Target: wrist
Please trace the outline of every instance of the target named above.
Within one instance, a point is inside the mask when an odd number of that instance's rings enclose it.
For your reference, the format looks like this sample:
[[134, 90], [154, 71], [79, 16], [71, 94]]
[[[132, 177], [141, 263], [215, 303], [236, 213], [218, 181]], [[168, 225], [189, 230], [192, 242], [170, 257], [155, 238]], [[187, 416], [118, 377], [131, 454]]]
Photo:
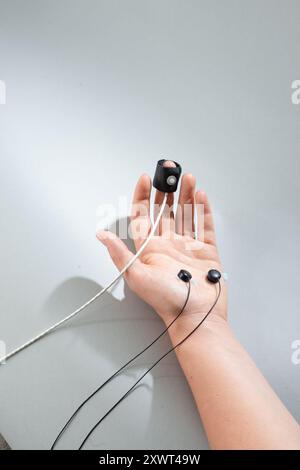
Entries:
[[[218, 370], [219, 366], [219, 359], [225, 356], [230, 358], [230, 362], [237, 359], [241, 355], [240, 346], [226, 320], [220, 316], [211, 314], [201, 325], [197, 330], [175, 349], [178, 360], [187, 379], [193, 389], [193, 381], [195, 376], [200, 374], [203, 377], [213, 369]], [[173, 347], [179, 343], [198, 325], [201, 320], [200, 314], [198, 317], [178, 320], [170, 327], [169, 334]]]
[[[182, 351], [189, 348], [203, 346], [203, 350], [207, 348], [207, 343], [218, 342], [219, 344], [226, 343], [226, 338], [234, 336], [233, 335], [229, 325], [226, 320], [226, 315], [222, 316], [211, 313], [204, 321], [177, 349]], [[169, 334], [173, 347], [180, 342], [196, 328], [203, 319], [205, 315], [200, 313], [192, 313], [194, 314], [184, 315], [176, 320], [169, 330]]]

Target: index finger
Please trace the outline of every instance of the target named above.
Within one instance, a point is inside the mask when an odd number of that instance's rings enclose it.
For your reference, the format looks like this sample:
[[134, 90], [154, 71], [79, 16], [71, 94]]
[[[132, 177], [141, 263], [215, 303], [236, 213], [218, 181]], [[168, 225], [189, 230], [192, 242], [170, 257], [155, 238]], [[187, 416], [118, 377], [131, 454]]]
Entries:
[[152, 186], [150, 176], [144, 173], [139, 179], [135, 188], [132, 205], [131, 216], [131, 222], [130, 226], [134, 243], [137, 251], [147, 237], [151, 229], [150, 207], [150, 203], [151, 187]]

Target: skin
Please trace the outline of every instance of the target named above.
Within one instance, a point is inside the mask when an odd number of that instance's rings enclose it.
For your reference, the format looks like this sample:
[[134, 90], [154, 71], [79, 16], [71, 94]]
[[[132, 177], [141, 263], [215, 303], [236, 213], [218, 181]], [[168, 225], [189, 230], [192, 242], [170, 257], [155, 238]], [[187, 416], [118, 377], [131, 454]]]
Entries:
[[[211, 447], [215, 449], [300, 449], [300, 427], [272, 389], [247, 353], [236, 339], [227, 322], [227, 284], [222, 280], [222, 293], [216, 307], [198, 330], [176, 350], [177, 357], [191, 389]], [[124, 277], [130, 288], [156, 311], [167, 326], [177, 314], [186, 300], [187, 285], [176, 277], [180, 269], [187, 269], [193, 275], [190, 299], [183, 313], [168, 331], [173, 345], [184, 338], [201, 320], [216, 299], [216, 286], [207, 282], [206, 275], [209, 269], [222, 269], [217, 247], [212, 212], [205, 191], [196, 191], [196, 181], [193, 175], [185, 174], [182, 178], [176, 215], [172, 212], [173, 194], [168, 195], [167, 205], [158, 231], [140, 257], [126, 273]], [[142, 175], [138, 181], [134, 193], [131, 224], [136, 250], [140, 247], [151, 229], [150, 206], [151, 181], [149, 175]], [[119, 270], [132, 258], [133, 254], [115, 234], [102, 230], [96, 236], [106, 246], [113, 261]], [[163, 199], [164, 195], [157, 190], [154, 203], [159, 206]], [[202, 229], [195, 233], [195, 220]], [[168, 161], [165, 166], [173, 166], [174, 162]]]

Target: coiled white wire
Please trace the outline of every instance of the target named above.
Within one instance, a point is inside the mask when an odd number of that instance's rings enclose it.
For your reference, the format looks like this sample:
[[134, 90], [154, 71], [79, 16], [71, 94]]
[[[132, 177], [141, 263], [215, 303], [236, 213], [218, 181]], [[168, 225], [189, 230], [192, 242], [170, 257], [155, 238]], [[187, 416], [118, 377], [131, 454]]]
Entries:
[[64, 318], [42, 332], [25, 343], [19, 347], [15, 349], [0, 359], [0, 365], [6, 361], [45, 336], [80, 313], [92, 303], [110, 289], [122, 276], [132, 265], [141, 254], [155, 233], [165, 208], [167, 198], [167, 194], [165, 194], [160, 210], [157, 217], [147, 238], [130, 261], [129, 261], [113, 280], [93, 297], [81, 306]]

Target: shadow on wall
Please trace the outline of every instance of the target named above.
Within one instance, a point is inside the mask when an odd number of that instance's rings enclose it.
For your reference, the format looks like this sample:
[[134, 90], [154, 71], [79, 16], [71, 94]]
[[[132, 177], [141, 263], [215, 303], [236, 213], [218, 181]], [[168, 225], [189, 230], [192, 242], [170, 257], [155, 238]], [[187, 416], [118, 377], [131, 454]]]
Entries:
[[[142, 380], [142, 386], [132, 392], [119, 407], [109, 415], [90, 440], [86, 448], [107, 448], [108, 442], [103, 440], [103, 432], [109, 435], [109, 448], [121, 448], [124, 441], [124, 448], [167, 448], [171, 449], [199, 447], [208, 448], [207, 442], [192, 397], [174, 354], [171, 353]], [[88, 352], [99, 357], [98, 386], [121, 366], [150, 343], [156, 337], [160, 334], [164, 327], [163, 323], [152, 309], [129, 290], [125, 282], [124, 287], [124, 299], [118, 300], [111, 293], [107, 293], [72, 320], [60, 329], [71, 329], [75, 345], [78, 340], [85, 344]], [[91, 417], [97, 409], [97, 420], [125, 393], [151, 364], [171, 347], [167, 334], [140, 357], [94, 397], [80, 413], [81, 417], [90, 408]], [[77, 277], [68, 280], [59, 285], [49, 298], [43, 310], [52, 316], [62, 311], [70, 312], [100, 291], [102, 287], [93, 281], [82, 277]], [[111, 370], [104, 376], [101, 366], [104, 360], [111, 365]], [[87, 384], [86, 397], [96, 388]], [[190, 439], [190, 432], [194, 431], [197, 441]], [[69, 439], [64, 439], [64, 445], [70, 445]], [[140, 406], [144, 410], [140, 413], [136, 412]], [[134, 251], [130, 241], [127, 246]], [[71, 443], [78, 443], [75, 436]], [[122, 438], [121, 433], [126, 433], [126, 438]], [[104, 405], [103, 414], [99, 410]], [[97, 421], [94, 417], [91, 425]], [[167, 432], [172, 427], [172, 433]], [[78, 404], [82, 401], [78, 399]]]

